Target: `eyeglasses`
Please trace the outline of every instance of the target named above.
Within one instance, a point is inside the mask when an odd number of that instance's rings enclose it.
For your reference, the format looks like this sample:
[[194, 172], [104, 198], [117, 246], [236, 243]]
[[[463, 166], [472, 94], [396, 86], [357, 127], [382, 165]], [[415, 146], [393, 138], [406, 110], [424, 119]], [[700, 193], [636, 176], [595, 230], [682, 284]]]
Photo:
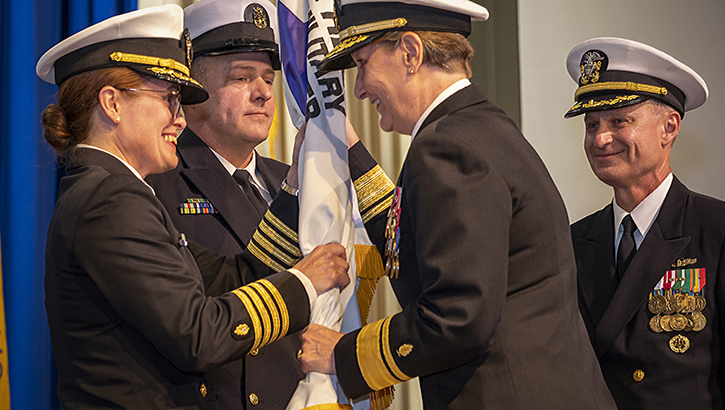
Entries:
[[167, 104], [170, 112], [172, 116], [172, 120], [177, 118], [180, 112], [181, 106], [180, 98], [181, 98], [180, 92], [177, 90], [158, 90], [146, 89], [124, 88], [117, 88], [121, 91], [144, 92], [165, 93], [164, 100]]

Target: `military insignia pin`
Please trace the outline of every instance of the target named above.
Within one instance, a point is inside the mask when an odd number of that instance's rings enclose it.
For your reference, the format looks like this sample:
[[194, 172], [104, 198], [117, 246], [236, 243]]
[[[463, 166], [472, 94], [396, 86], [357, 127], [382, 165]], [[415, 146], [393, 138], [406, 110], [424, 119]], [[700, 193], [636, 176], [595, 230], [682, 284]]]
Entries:
[[244, 15], [244, 19], [247, 23], [251, 21], [258, 29], [266, 29], [269, 25], [269, 18], [267, 13], [263, 6], [256, 3], [251, 3], [245, 10]]
[[597, 50], [590, 50], [583, 55], [580, 65], [581, 76], [579, 81], [580, 85], [585, 85], [589, 83], [596, 83], [599, 79], [600, 71], [606, 70], [608, 63], [608, 58], [604, 52]]

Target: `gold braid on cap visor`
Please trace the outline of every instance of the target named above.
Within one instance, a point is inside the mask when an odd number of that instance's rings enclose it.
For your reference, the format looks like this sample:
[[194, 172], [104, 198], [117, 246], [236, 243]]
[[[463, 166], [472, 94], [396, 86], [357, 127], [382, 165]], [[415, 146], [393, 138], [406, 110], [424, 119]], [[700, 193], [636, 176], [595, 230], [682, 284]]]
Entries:
[[665, 96], [668, 94], [668, 90], [664, 87], [654, 86], [630, 82], [608, 82], [604, 83], [590, 84], [579, 87], [575, 93], [575, 100], [577, 100], [579, 96], [586, 93], [607, 90], [612, 90], [636, 92], [646, 92]]
[[189, 68], [173, 59], [155, 57], [133, 54], [119, 52], [115, 52], [110, 55], [110, 57], [113, 61], [120, 62], [126, 62], [168, 68], [179, 71], [187, 76], [189, 75]]
[[407, 20], [401, 17], [399, 18], [376, 22], [355, 26], [351, 26], [339, 32], [341, 41], [354, 35], [363, 34], [376, 31], [403, 27], [407, 24]]

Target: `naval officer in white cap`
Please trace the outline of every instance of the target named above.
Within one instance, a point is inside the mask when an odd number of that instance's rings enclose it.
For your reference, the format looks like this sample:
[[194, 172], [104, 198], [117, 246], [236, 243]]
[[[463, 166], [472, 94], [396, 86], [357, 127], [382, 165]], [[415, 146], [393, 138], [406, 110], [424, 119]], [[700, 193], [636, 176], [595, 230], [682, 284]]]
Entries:
[[371, 188], [357, 193], [370, 237], [386, 257], [391, 283], [403, 311], [346, 335], [312, 324], [303, 333], [302, 368], [336, 374], [347, 396], [354, 397], [419, 376], [425, 409], [614, 409], [577, 308], [576, 273], [566, 210], [562, 200], [542, 161], [508, 116], [487, 99], [479, 87], [470, 83], [472, 49], [465, 37], [471, 33], [472, 20], [487, 20], [488, 10], [467, 0], [386, 2], [343, 0], [337, 14], [342, 42], [320, 64], [321, 69], [357, 68], [355, 96], [376, 105], [382, 130], [412, 135], [413, 139], [395, 190], [387, 187], [371, 164], [357, 160], [361, 145], [352, 146], [350, 158], [356, 187], [364, 182]]
[[688, 190], [672, 173], [670, 155], [685, 113], [704, 104], [709, 91], [703, 79], [690, 68], [664, 52], [639, 42], [618, 38], [595, 38], [583, 42], [572, 49], [567, 58], [567, 70], [578, 86], [575, 93], [575, 105], [564, 115], [568, 118], [583, 114], [585, 127], [584, 148], [592, 170], [601, 181], [613, 188], [614, 199], [607, 207], [571, 225], [577, 262], [580, 308], [606, 382], [620, 409], [722, 409], [725, 398], [725, 367], [723, 363], [725, 314], [725, 203]]
[[[170, 216], [143, 179], [149, 174], [163, 172], [176, 167], [176, 135], [186, 124], [179, 105], [199, 103], [207, 99], [207, 92], [189, 75], [190, 41], [183, 33], [183, 10], [175, 4], [126, 13], [100, 22], [60, 42], [40, 58], [36, 71], [42, 79], [59, 85], [58, 104], [52, 104], [42, 113], [46, 140], [64, 158], [68, 175], [61, 179], [57, 202], [49, 228], [46, 251], [45, 301], [54, 355], [58, 370], [58, 396], [64, 408], [189, 409], [221, 407], [204, 372], [302, 328], [309, 320], [309, 306], [319, 292], [347, 283], [345, 252], [341, 245], [318, 248], [296, 265], [299, 272], [283, 271], [251, 284], [254, 279], [270, 273], [270, 267], [246, 254], [236, 258], [231, 270], [173, 226]], [[202, 277], [219, 272], [218, 278], [233, 278], [249, 284], [212, 298], [204, 294]], [[198, 202], [188, 207], [208, 209]]]
[[[298, 209], [294, 193], [297, 168], [260, 155], [254, 149], [267, 139], [274, 115], [275, 101], [272, 86], [280, 66], [278, 49], [276, 7], [270, 0], [201, 0], [185, 8], [185, 25], [190, 32], [194, 57], [191, 66], [191, 74], [203, 84], [211, 97], [202, 104], [183, 106], [188, 126], [179, 137], [177, 148], [179, 163], [174, 170], [147, 178], [168, 211], [175, 225], [188, 235], [220, 255], [232, 256], [246, 249], [257, 253], [282, 270], [292, 265], [300, 256], [296, 236], [287, 233], [297, 230], [296, 224], [285, 229], [269, 228], [293, 246], [294, 251], [276, 244], [274, 235], [255, 239], [253, 235], [268, 209], [268, 204], [275, 198], [277, 214], [269, 214], [263, 223], [269, 227], [279, 226], [279, 218], [289, 215], [296, 221]], [[213, 383], [218, 401], [229, 408], [255, 407], [262, 409], [284, 408], [304, 375], [301, 371], [296, 356], [301, 344], [296, 333], [262, 349], [253, 351], [243, 359], [207, 372], [208, 382]], [[206, 295], [219, 296], [238, 284], [212, 277], [204, 277]], [[212, 205], [215, 212], [205, 213], [188, 212], [184, 204], [190, 201], [203, 201]]]

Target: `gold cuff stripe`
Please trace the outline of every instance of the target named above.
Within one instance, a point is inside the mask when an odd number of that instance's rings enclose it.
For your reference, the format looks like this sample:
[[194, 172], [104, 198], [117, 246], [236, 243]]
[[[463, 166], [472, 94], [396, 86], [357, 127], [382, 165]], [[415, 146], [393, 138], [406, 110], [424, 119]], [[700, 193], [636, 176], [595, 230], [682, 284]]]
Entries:
[[109, 55], [113, 61], [120, 62], [125, 62], [155, 66], [159, 67], [168, 68], [182, 72], [187, 76], [189, 75], [189, 70], [187, 66], [173, 59], [167, 58], [163, 58], [141, 55], [118, 52], [115, 52]]
[[263, 263], [271, 268], [274, 272], [280, 272], [286, 270], [283, 266], [266, 254], [252, 241], [248, 244], [247, 248], [252, 255], [253, 255]]
[[262, 322], [262, 331], [263, 337], [259, 338], [255, 337], [255, 344], [251, 350], [254, 350], [269, 343], [269, 341], [271, 334], [271, 323], [269, 311], [265, 306], [262, 300], [257, 293], [247, 286], [238, 289], [240, 289], [250, 298], [252, 302], [258, 309]]
[[280, 335], [281, 323], [280, 312], [275, 302], [269, 293], [267, 288], [256, 282], [249, 284], [249, 287], [255, 289], [265, 302], [271, 318], [272, 326], [269, 330], [270, 339], [261, 346], [271, 343], [279, 339]]
[[260, 319], [257, 311], [253, 303], [243, 291], [243, 286], [232, 291], [241, 301], [245, 307], [252, 322], [252, 325], [254, 329], [254, 342], [253, 346], [250, 351], [255, 349], [258, 344], [263, 332], [260, 323]]
[[407, 24], [407, 20], [401, 17], [399, 18], [375, 22], [374, 22], [356, 26], [351, 26], [339, 32], [341, 41], [354, 35], [395, 28], [403, 27]]
[[[356, 352], [359, 366], [362, 376], [369, 387], [374, 390], [379, 390], [399, 382], [388, 369], [385, 363], [380, 347], [382, 330], [384, 322], [389, 320], [390, 316], [363, 327], [357, 337], [357, 350]], [[388, 341], [383, 339], [381, 344], [385, 345]]]
[[392, 354], [390, 346], [390, 342], [389, 331], [391, 321], [394, 316], [389, 316], [383, 324], [382, 335], [382, 344], [384, 356], [386, 362], [391, 372], [393, 373], [394, 377], [400, 381], [405, 381], [412, 378], [403, 373], [396, 363]]
[[579, 87], [575, 93], [575, 101], [581, 94], [592, 92], [606, 90], [616, 90], [626, 92], [626, 91], [633, 92], [646, 92], [665, 96], [668, 94], [668, 90], [664, 87], [655, 86], [631, 82], [607, 82], [603, 83], [590, 84]]
[[276, 216], [270, 211], [266, 212], [264, 219], [268, 221], [270, 225], [276, 228], [294, 242], [297, 243], [299, 242], [299, 237], [297, 232], [296, 232], [285, 224]]
[[[253, 240], [260, 246], [268, 253], [275, 258], [280, 262], [290, 267], [294, 265], [299, 258], [295, 259], [282, 251], [266, 238], [258, 231], [253, 235]], [[285, 270], [284, 268], [280, 270]]]
[[302, 258], [302, 254], [298, 244], [288, 241], [285, 237], [274, 230], [263, 219], [259, 226], [259, 230], [285, 250], [290, 254], [298, 258]]
[[392, 206], [393, 197], [392, 195], [388, 197], [382, 202], [381, 202], [366, 212], [362, 216], [363, 223], [367, 223], [371, 219]]
[[286, 303], [283, 298], [278, 289], [269, 281], [265, 279], [262, 279], [256, 282], [266, 287], [268, 292], [270, 293], [276, 302], [280, 312], [282, 320], [282, 324], [280, 332], [280, 337], [286, 336], [289, 331], [290, 318], [289, 317], [289, 312], [287, 308]]
[[358, 202], [361, 204], [371, 201], [373, 202], [378, 200], [394, 190], [394, 185], [379, 165], [377, 165], [361, 176], [353, 182], [357, 194], [359, 199]]

